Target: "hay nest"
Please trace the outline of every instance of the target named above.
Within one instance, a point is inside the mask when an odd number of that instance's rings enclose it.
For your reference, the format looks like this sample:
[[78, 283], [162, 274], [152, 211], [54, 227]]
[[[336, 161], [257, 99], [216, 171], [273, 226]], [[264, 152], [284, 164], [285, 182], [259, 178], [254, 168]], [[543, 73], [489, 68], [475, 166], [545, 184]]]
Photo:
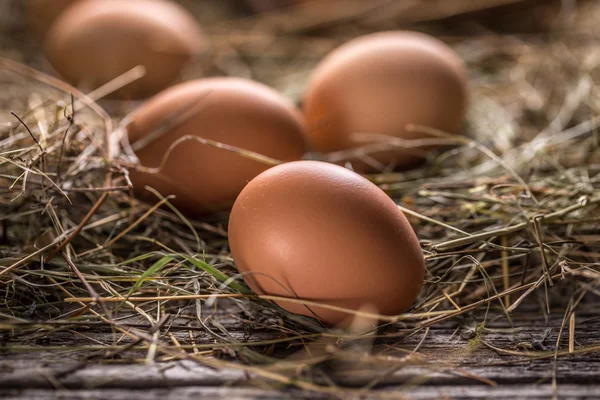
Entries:
[[[380, 316], [385, 325], [377, 330], [338, 335], [310, 319], [291, 315], [265, 299], [249, 293], [237, 274], [228, 249], [225, 214], [199, 221], [187, 219], [156, 192], [156, 204], [144, 204], [131, 197], [127, 168], [108, 144], [125, 111], [109, 101], [111, 116], [99, 104], [98, 93], [87, 96], [57, 79], [8, 59], [0, 59], [0, 210], [0, 327], [8, 334], [6, 348], [71, 329], [114, 332], [123, 337], [108, 349], [73, 348], [87, 362], [100, 362], [129, 354], [147, 359], [189, 359], [209, 366], [243, 369], [260, 377], [320, 392], [331, 386], [306, 371], [331, 360], [359, 360], [375, 370], [418, 363], [418, 353], [396, 358], [384, 357], [372, 344], [382, 341], [393, 347], [404, 338], [463, 316], [477, 315], [475, 333], [483, 331], [490, 320], [505, 320], [513, 326], [512, 318], [527, 301], [541, 302], [540, 313], [563, 312], [565, 325], [578, 306], [597, 296], [600, 279], [600, 139], [595, 122], [600, 99], [594, 80], [600, 66], [600, 54], [586, 33], [599, 7], [590, 7], [577, 22], [582, 29], [539, 34], [455, 36], [449, 38], [470, 66], [472, 105], [464, 136], [450, 136], [455, 145], [437, 153], [420, 169], [400, 173], [384, 172], [367, 176], [395, 199], [417, 231], [427, 262], [426, 286], [411, 311], [394, 317]], [[229, 25], [214, 25], [217, 64], [235, 70], [243, 60], [247, 72], [268, 81], [292, 96], [300, 93], [309, 67], [340, 40], [339, 21], [334, 18], [309, 26], [297, 22], [277, 43], [276, 53], [295, 50], [290, 65], [300, 65], [294, 76], [284, 73], [269, 75], [265, 62], [251, 57], [266, 48], [265, 37], [219, 36]], [[312, 357], [289, 357], [289, 347], [314, 342]], [[382, 21], [372, 14], [355, 14], [365, 32]], [[327, 28], [338, 33], [325, 43], [302, 36]], [[203, 332], [207, 337], [201, 344], [172, 334], [179, 331]], [[279, 26], [274, 14], [260, 21], [268, 27]], [[263, 339], [246, 341], [258, 332]], [[359, 348], [345, 346], [349, 343], [363, 343]]]

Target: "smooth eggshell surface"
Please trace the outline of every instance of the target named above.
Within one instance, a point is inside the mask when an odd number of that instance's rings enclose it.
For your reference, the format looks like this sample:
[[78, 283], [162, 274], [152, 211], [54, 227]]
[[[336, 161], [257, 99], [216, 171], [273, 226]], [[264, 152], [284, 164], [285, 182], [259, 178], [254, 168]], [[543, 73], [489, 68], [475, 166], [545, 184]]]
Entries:
[[[229, 243], [234, 260], [245, 281], [257, 293], [309, 300], [356, 310], [367, 307], [385, 315], [399, 314], [408, 309], [419, 293], [424, 279], [424, 259], [415, 233], [404, 215], [384, 192], [363, 177], [343, 167], [318, 161], [299, 161], [284, 164], [271, 168], [251, 181], [240, 194], [233, 207], [229, 224]], [[350, 314], [320, 307], [277, 301], [279, 305], [291, 312], [316, 317], [331, 325], [346, 325]]]
[[89, 90], [108, 82], [138, 65], [145, 66], [146, 75], [117, 92], [119, 96], [137, 98], [153, 94], [169, 85], [180, 75], [182, 69], [191, 59], [205, 48], [206, 43], [198, 25], [191, 14], [175, 2], [164, 0], [89, 0], [79, 2], [70, 7], [60, 15], [47, 34], [45, 48], [47, 58], [60, 75], [71, 83]]
[[[278, 160], [287, 161], [300, 159], [305, 150], [303, 117], [299, 110], [276, 92], [262, 84], [238, 78], [209, 78], [179, 84], [158, 94], [133, 114], [132, 121], [127, 125], [128, 138], [143, 167], [157, 168], [171, 144], [186, 135], [193, 135], [255, 152]], [[130, 171], [134, 189], [138, 196], [156, 201], [143, 187], [148, 184], [164, 195], [174, 194], [178, 197], [172, 202], [183, 211], [192, 215], [223, 209], [231, 205], [246, 183], [268, 168], [267, 164], [247, 158], [237, 153], [189, 140], [174, 147], [160, 173], [149, 173], [134, 170]], [[161, 130], [165, 130], [156, 138], [139, 149], [140, 144]]]
[[[432, 136], [419, 132], [411, 132], [406, 129], [406, 124], [417, 124], [453, 133], [458, 131], [465, 114], [467, 102], [466, 71], [462, 61], [451, 48], [439, 40], [424, 34], [405, 31], [393, 31], [372, 34], [360, 37], [344, 44], [328, 55], [316, 68], [309, 83], [304, 102], [304, 110], [307, 121], [309, 140], [314, 150], [325, 153], [354, 148], [381, 140], [373, 136], [360, 138], [355, 134], [380, 135], [404, 139], [419, 139]], [[422, 157], [423, 151], [396, 148], [391, 151], [387, 149], [370, 154], [374, 159], [384, 164], [393, 164], [398, 167], [408, 166]]]

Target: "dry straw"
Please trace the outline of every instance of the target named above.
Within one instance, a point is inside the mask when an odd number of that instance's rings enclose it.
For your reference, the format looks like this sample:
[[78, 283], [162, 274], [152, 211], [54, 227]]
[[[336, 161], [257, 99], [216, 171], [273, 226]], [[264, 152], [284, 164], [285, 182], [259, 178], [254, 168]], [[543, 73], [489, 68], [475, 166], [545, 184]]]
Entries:
[[[110, 339], [90, 341], [94, 345], [43, 347], [47, 350], [73, 351], [82, 362], [109, 362], [118, 356], [151, 361], [186, 359], [211, 367], [240, 369], [257, 378], [319, 392], [363, 394], [402, 367], [419, 364], [430, 371], [458, 373], [491, 385], [496, 383], [458, 369], [454, 361], [433, 365], [413, 347], [396, 356], [386, 355], [386, 348], [399, 348], [404, 339], [419, 332], [425, 341], [433, 329], [467, 315], [475, 317], [474, 337], [464, 345], [471, 351], [482, 345], [524, 359], [553, 358], [595, 352], [598, 347], [577, 346], [577, 308], [600, 293], [600, 152], [594, 116], [599, 97], [589, 75], [598, 68], [591, 58], [582, 63], [586, 48], [571, 48], [571, 57], [563, 57], [565, 37], [535, 45], [512, 37], [503, 41], [494, 37], [458, 43], [473, 72], [473, 106], [469, 121], [470, 136], [452, 136], [416, 125], [409, 128], [429, 132], [433, 140], [455, 144], [433, 155], [425, 167], [404, 173], [384, 172], [368, 177], [396, 200], [417, 231], [427, 262], [426, 284], [412, 311], [398, 316], [377, 316], [371, 311], [346, 311], [359, 317], [380, 317], [384, 328], [349, 333], [333, 332], [309, 319], [291, 315], [269, 302], [275, 298], [251, 294], [236, 271], [227, 246], [226, 216], [215, 216], [202, 221], [188, 220], [157, 192], [155, 204], [144, 204], [132, 199], [126, 170], [134, 165], [107, 145], [115, 123], [96, 100], [144, 72], [137, 69], [88, 97], [65, 83], [7, 59], [0, 59], [1, 91], [27, 86], [21, 97], [2, 102], [3, 110], [14, 114], [0, 120], [0, 329], [8, 334], [5, 351], [37, 351], [31, 340], [52, 337], [65, 331], [110, 333]], [[484, 340], [489, 321], [505, 321], [515, 330], [520, 328], [512, 319], [533, 299], [542, 303], [544, 312], [565, 315], [555, 350], [525, 351], [499, 348]], [[363, 389], [341, 389], [336, 383], [310, 371], [334, 361], [342, 383], [345, 372], [358, 368], [366, 380]], [[209, 145], [272, 164], [278, 162], [231, 146], [205, 141]], [[384, 139], [387, 146], [417, 145]], [[560, 335], [568, 335], [568, 347], [560, 347]], [[289, 348], [306, 350], [290, 356]], [[500, 86], [495, 76], [505, 77]]]

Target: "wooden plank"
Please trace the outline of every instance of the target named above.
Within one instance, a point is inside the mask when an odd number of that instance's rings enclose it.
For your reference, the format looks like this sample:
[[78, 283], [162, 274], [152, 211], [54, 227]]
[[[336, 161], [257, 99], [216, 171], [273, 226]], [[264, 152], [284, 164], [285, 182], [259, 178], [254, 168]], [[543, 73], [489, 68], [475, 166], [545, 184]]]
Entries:
[[225, 399], [238, 400], [261, 399], [267, 400], [294, 399], [318, 400], [329, 398], [308, 393], [284, 393], [273, 390], [268, 391], [254, 388], [245, 388], [194, 387], [188, 388], [141, 390], [96, 390], [54, 391], [44, 390], [0, 391], [0, 398], [19, 400], [53, 400], [57, 399], [80, 400], [131, 400], [135, 399], [152, 400], [172, 400]]
[[[74, 347], [113, 343], [113, 333], [92, 326], [78, 328], [79, 335], [72, 332], [55, 332], [40, 342], [33, 339], [26, 341], [21, 337], [6, 341], [4, 351], [0, 350], [0, 389], [7, 398], [25, 399], [34, 398], [51, 398], [54, 387], [64, 388], [72, 399], [105, 398], [125, 398], [141, 388], [150, 398], [189, 398], [202, 393], [225, 398], [253, 398], [260, 392], [260, 398], [280, 398], [278, 392], [256, 391], [249, 386], [256, 384], [244, 372], [235, 369], [215, 370], [190, 361], [161, 362], [148, 365], [133, 361], [145, 357], [144, 349], [125, 353], [122, 359], [81, 364], [81, 351], [72, 351]], [[332, 362], [314, 367], [345, 387], [358, 388], [379, 379], [379, 393], [405, 391], [415, 398], [438, 398], [443, 395], [453, 398], [536, 398], [549, 396], [554, 363], [552, 357], [533, 359], [524, 356], [500, 354], [472, 341], [474, 324], [483, 320], [483, 315], [475, 315], [468, 319], [450, 321], [432, 329], [424, 339], [422, 333], [402, 339], [396, 338], [378, 340], [372, 349], [368, 344], [361, 349], [393, 356], [402, 356], [422, 341], [419, 352], [428, 364], [401, 368], [392, 372], [387, 365], [376, 366], [354, 361]], [[539, 312], [514, 314], [515, 330], [504, 319], [489, 323], [480, 338], [494, 347], [513, 352], [541, 350], [550, 352], [554, 349], [562, 319], [561, 313], [555, 311], [546, 321]], [[556, 362], [556, 376], [559, 390], [567, 398], [586, 397], [593, 393], [600, 395], [599, 353], [566, 355]], [[578, 311], [575, 349], [600, 344], [597, 334], [600, 329], [598, 306], [592, 303]], [[276, 337], [264, 332], [249, 333], [231, 330], [233, 337], [250, 341], [263, 340]], [[203, 332], [196, 331], [196, 344], [214, 346], [214, 341]], [[173, 330], [180, 343], [189, 343], [188, 332]], [[565, 329], [561, 349], [568, 349], [569, 339]], [[28, 351], [14, 351], [16, 343], [30, 347]], [[499, 313], [493, 312], [487, 316], [490, 321]], [[360, 355], [360, 348], [347, 353]], [[397, 326], [387, 332], [399, 331]], [[268, 387], [273, 383], [261, 381]], [[163, 397], [167, 388], [170, 394]]]
[[[330, 399], [331, 396], [289, 390], [285, 391], [267, 390], [255, 388], [217, 387], [182, 387], [184, 388], [134, 390], [130, 389], [121, 389], [101, 390], [97, 389], [65, 390], [60, 391], [37, 389], [13, 390], [0, 390], [0, 398], [19, 400], [53, 400], [58, 399], [67, 400], [130, 400], [134, 399], [153, 400], [194, 400], [203, 398], [240, 400], [261, 399], [267, 400], [290, 399]], [[552, 388], [549, 383], [539, 385], [523, 385], [505, 386], [496, 388], [484, 387], [445, 386], [437, 387], [420, 387], [415, 389], [393, 390], [388, 390], [376, 392], [369, 396], [362, 396], [362, 400], [383, 398], [394, 394], [415, 400], [464, 399], [481, 399], [506, 400], [525, 399], [529, 400], [540, 399], [546, 400], [552, 398]], [[600, 395], [600, 385], [583, 386], [579, 385], [560, 385], [558, 389], [558, 395], [561, 400], [584, 399], [597, 399]]]

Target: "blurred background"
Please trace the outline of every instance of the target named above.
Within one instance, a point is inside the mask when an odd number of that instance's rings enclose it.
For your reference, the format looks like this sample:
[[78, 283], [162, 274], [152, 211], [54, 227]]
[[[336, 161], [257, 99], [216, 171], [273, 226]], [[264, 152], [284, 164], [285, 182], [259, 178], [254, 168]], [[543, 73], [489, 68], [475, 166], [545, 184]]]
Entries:
[[[585, 75], [595, 81], [598, 77], [597, 65], [600, 58], [597, 22], [600, 17], [598, 1], [554, 0], [305, 0], [178, 0], [181, 4], [195, 15], [209, 41], [209, 49], [186, 67], [181, 80], [220, 75], [251, 78], [272, 86], [299, 104], [312, 69], [331, 50], [348, 39], [370, 32], [399, 29], [417, 30], [436, 36], [452, 46], [466, 62], [469, 68], [472, 100], [468, 124], [483, 138], [492, 136], [490, 145], [502, 151], [510, 146], [514, 138], [529, 138], [555, 118], [569, 92], [577, 91], [583, 66]], [[31, 19], [27, 17], [27, 1], [13, 0], [0, 0], [0, 55], [21, 62], [45, 72], [54, 73], [42, 51], [43, 39], [31, 29]], [[135, 104], [112, 106], [104, 103], [115, 116], [126, 114]], [[590, 96], [583, 111], [596, 106], [595, 96]], [[478, 129], [482, 127], [501, 128], [505, 135], [496, 136], [497, 129]]]
[[[184, 78], [194, 78], [207, 75], [231, 75], [247, 77], [271, 84], [293, 97], [298, 95], [312, 67], [329, 51], [347, 39], [375, 31], [399, 29], [419, 30], [439, 37], [457, 48], [466, 61], [481, 68], [502, 65], [499, 59], [489, 59], [494, 54], [515, 52], [529, 42], [543, 40], [549, 35], [576, 35], [578, 47], [595, 38], [593, 33], [598, 14], [596, 1], [556, 0], [375, 0], [370, 1], [352, 0], [178, 0], [181, 4], [193, 13], [210, 39], [210, 52], [189, 67]], [[31, 31], [26, 14], [26, 0], [0, 0], [0, 55], [46, 70], [50, 68], [41, 53], [42, 39]], [[514, 35], [514, 40], [495, 40], [499, 34]]]

